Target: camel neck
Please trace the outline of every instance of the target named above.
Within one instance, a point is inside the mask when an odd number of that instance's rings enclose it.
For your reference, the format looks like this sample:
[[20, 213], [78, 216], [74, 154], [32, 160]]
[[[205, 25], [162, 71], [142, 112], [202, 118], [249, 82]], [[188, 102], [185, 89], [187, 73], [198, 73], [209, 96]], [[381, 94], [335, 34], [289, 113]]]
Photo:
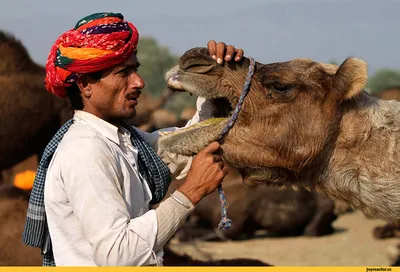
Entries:
[[[388, 101], [378, 100], [367, 95], [363, 95], [345, 106], [337, 139], [330, 152], [329, 158], [320, 169], [320, 175], [314, 180], [315, 190], [325, 193], [349, 202], [372, 216], [382, 217], [385, 213], [389, 218], [384, 219], [400, 218], [400, 202], [398, 201], [400, 193], [400, 103], [395, 101]], [[393, 203], [399, 203], [397, 207], [393, 207]]]

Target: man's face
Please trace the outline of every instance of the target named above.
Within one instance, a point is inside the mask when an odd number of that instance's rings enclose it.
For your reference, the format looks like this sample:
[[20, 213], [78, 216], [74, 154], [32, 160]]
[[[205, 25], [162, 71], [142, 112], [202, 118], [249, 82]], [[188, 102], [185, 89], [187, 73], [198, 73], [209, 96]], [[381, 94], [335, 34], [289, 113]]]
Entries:
[[136, 54], [134, 54], [123, 63], [103, 71], [101, 79], [95, 82], [90, 83], [91, 91], [91, 96], [85, 102], [85, 109], [103, 119], [111, 123], [117, 123], [123, 119], [129, 119], [134, 117], [136, 113], [135, 107], [138, 103], [137, 99], [138, 99], [145, 85], [143, 79], [138, 75], [137, 71], [139, 64]]

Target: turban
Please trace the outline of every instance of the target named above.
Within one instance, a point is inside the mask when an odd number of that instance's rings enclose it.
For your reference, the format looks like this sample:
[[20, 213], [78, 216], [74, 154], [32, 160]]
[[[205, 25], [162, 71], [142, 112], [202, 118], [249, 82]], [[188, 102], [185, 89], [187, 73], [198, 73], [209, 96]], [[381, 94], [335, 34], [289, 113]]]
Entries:
[[97, 72], [106, 69], [123, 62], [127, 59], [134, 53], [137, 46], [139, 35], [137, 29], [132, 23], [125, 21], [123, 15], [119, 13], [96, 13], [83, 18], [76, 24], [74, 28], [62, 34], [55, 42], [50, 51], [46, 64], [46, 69], [45, 86], [48, 91], [60, 97], [67, 97], [67, 87], [71, 86], [77, 79], [80, 74]]

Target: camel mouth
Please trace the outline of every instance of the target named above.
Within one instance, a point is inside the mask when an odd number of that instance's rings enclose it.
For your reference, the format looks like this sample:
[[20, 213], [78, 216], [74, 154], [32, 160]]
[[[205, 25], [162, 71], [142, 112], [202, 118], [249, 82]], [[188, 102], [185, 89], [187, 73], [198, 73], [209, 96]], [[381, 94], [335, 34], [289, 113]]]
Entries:
[[227, 118], [231, 116], [232, 115], [233, 107], [233, 103], [226, 97], [216, 97], [213, 95], [207, 95], [207, 98], [204, 92], [198, 93], [193, 91], [193, 92], [184, 87], [178, 75], [172, 75], [168, 78], [167, 83], [167, 85], [170, 90], [174, 92], [186, 92], [190, 94], [191, 95], [196, 95], [200, 97], [203, 97], [210, 100], [215, 106], [214, 114], [213, 117], [220, 118]]
[[[227, 126], [232, 110], [231, 103], [225, 98], [212, 98], [208, 99], [215, 105], [215, 110], [213, 110], [213, 115], [206, 119], [201, 120], [201, 121], [186, 127], [170, 132], [160, 132], [161, 137], [159, 141], [160, 147], [164, 150], [174, 153], [187, 156], [193, 156], [212, 142], [219, 139], [223, 130]], [[179, 91], [184, 91], [183, 88]]]
[[168, 88], [172, 91], [183, 92], [187, 92], [194, 95], [208, 99], [214, 106], [213, 110], [209, 108], [205, 110], [213, 113], [209, 117], [189, 126], [174, 131], [164, 132], [160, 132], [159, 146], [165, 151], [188, 156], [193, 156], [212, 142], [219, 139], [224, 128], [227, 126], [229, 118], [231, 117], [234, 106], [232, 102], [226, 97], [216, 97], [216, 94], [209, 93], [192, 86], [189, 82], [182, 82], [179, 76], [180, 75], [173, 71], [168, 73], [166, 78]]
[[210, 99], [215, 106], [215, 112], [213, 117], [220, 118], [228, 118], [231, 116], [232, 116], [233, 109], [233, 105], [232, 104], [228, 99], [224, 97], [219, 97], [221, 98], [212, 98]]
[[217, 118], [213, 117], [194, 124], [190, 126], [178, 129], [174, 131], [169, 131], [159, 132], [160, 136], [159, 141], [159, 146], [162, 150], [173, 153], [186, 156], [191, 156], [195, 155], [203, 149], [212, 142], [218, 140], [224, 127], [226, 127], [228, 123], [228, 118]]

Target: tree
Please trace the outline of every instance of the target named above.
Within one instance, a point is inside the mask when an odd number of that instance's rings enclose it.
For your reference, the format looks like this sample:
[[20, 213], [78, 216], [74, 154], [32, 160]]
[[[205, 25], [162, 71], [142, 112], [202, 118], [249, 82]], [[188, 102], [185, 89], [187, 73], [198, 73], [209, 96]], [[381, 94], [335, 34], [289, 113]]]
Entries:
[[[165, 74], [169, 69], [178, 64], [178, 57], [171, 53], [168, 47], [161, 46], [153, 37], [141, 37], [138, 44], [138, 58], [141, 65], [139, 69], [139, 74], [144, 80], [146, 84], [144, 91], [154, 97], [159, 97], [163, 90], [167, 87], [165, 79]], [[195, 106], [195, 97], [191, 97], [186, 93], [175, 93], [165, 107], [176, 114], [179, 115], [182, 110], [187, 106]]]
[[138, 46], [138, 58], [141, 65], [139, 73], [144, 80], [146, 84], [145, 91], [148, 91], [151, 95], [155, 96], [159, 96], [161, 94], [162, 90], [166, 88], [166, 83], [164, 77], [166, 71], [171, 68], [178, 63], [178, 57], [172, 55], [167, 47], [160, 46], [157, 41], [153, 38], [149, 37], [145, 37], [140, 39]]
[[379, 70], [373, 75], [369, 78], [368, 82], [367, 87], [371, 93], [379, 92], [380, 91], [385, 89], [394, 88], [399, 88], [400, 86], [400, 70], [396, 70], [390, 69], [384, 68], [386, 69], [381, 69]]

